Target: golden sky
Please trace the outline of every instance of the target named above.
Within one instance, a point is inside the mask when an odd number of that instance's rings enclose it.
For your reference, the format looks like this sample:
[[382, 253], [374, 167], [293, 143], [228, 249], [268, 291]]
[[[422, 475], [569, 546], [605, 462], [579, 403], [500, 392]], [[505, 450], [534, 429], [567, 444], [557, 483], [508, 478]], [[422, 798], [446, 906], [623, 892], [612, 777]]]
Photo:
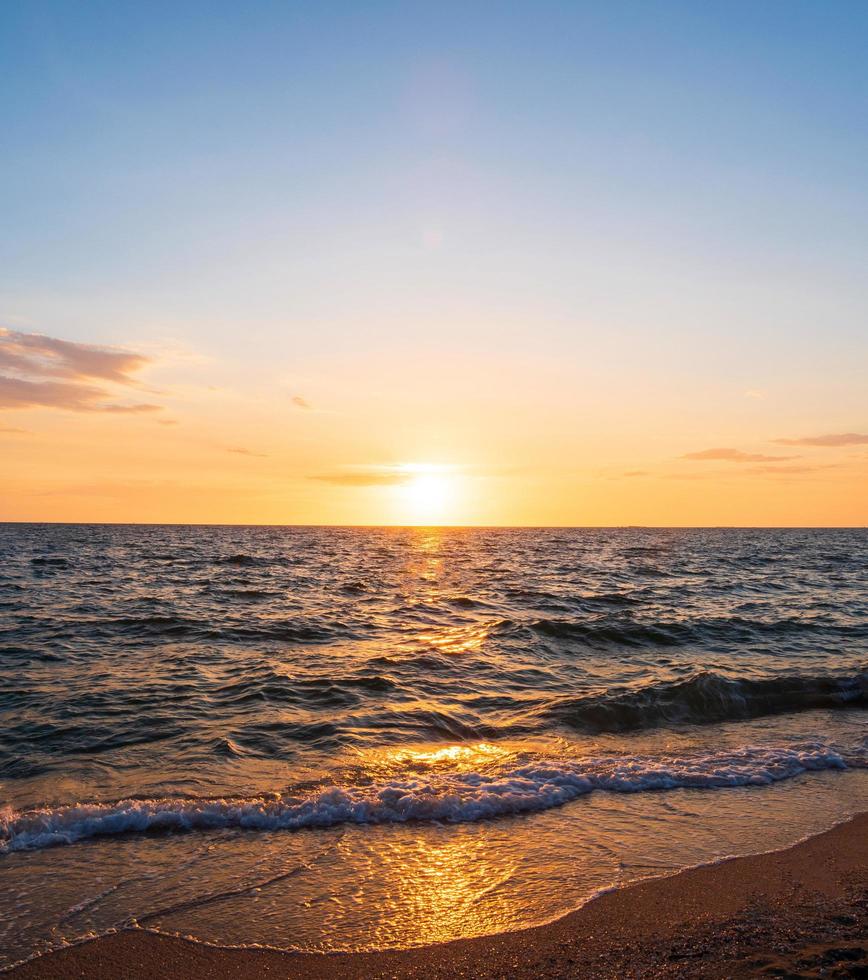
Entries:
[[0, 334], [0, 434], [4, 463], [0, 516], [6, 520], [243, 523], [551, 525], [857, 525], [865, 523], [868, 480], [868, 433], [811, 424], [812, 398], [781, 385], [766, 390], [684, 381], [678, 392], [659, 388], [659, 374], [644, 378], [637, 365], [591, 362], [582, 370], [551, 357], [496, 353], [455, 359], [433, 349], [423, 356], [377, 353], [305, 366], [274, 364], [251, 376], [202, 353], [175, 347], [103, 347], [5, 328]]

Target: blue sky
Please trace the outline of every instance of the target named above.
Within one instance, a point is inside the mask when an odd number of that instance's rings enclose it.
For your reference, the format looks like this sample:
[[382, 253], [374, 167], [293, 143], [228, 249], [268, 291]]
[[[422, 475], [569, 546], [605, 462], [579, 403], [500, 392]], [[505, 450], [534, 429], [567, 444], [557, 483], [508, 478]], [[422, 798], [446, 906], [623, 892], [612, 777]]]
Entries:
[[[484, 305], [493, 292], [521, 304], [525, 288], [544, 275], [552, 304], [569, 307], [578, 290], [597, 302], [648, 267], [671, 287], [682, 269], [705, 280], [812, 275], [812, 289], [837, 293], [837, 304], [865, 298], [857, 282], [865, 255], [868, 7], [848, 3], [364, 4], [156, 4], [27, 2], [3, 5], [3, 285], [14, 297], [94, 290], [145, 304], [153, 293], [181, 315], [224, 309], [246, 316], [252, 285], [271, 312], [340, 315], [353, 299], [321, 296], [324, 283], [356, 278], [388, 310], [394, 280], [409, 278], [423, 300], [446, 289]], [[435, 261], [419, 261], [418, 226], [455, 243]], [[99, 336], [121, 329], [67, 310], [70, 328], [92, 323]]]

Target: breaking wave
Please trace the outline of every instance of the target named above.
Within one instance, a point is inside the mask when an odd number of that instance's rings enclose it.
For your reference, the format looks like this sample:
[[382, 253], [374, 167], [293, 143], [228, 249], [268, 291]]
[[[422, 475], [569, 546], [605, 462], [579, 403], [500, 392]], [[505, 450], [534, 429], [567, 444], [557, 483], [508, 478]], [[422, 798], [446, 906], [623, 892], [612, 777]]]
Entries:
[[683, 680], [657, 683], [635, 690], [611, 691], [605, 694], [563, 698], [549, 705], [547, 712], [553, 719], [576, 729], [597, 732], [618, 732], [650, 728], [665, 724], [705, 724], [817, 709], [868, 707], [868, 671], [846, 676], [816, 676], [784, 675], [768, 678], [729, 678], [710, 671], [703, 671]]
[[818, 741], [791, 746], [749, 747], [731, 751], [686, 755], [619, 755], [570, 759], [540, 757], [519, 765], [515, 759], [498, 770], [428, 774], [358, 785], [331, 785], [303, 795], [271, 794], [248, 798], [123, 800], [112, 803], [83, 803], [18, 812], [8, 810], [0, 816], [0, 854], [68, 844], [90, 838], [131, 833], [204, 830], [228, 828], [265, 831], [331, 827], [347, 824], [373, 824], [431, 821], [461, 823], [541, 811], [560, 806], [598, 790], [625, 793], [691, 788], [713, 789], [769, 784], [811, 771], [846, 769], [849, 762], [836, 750]]

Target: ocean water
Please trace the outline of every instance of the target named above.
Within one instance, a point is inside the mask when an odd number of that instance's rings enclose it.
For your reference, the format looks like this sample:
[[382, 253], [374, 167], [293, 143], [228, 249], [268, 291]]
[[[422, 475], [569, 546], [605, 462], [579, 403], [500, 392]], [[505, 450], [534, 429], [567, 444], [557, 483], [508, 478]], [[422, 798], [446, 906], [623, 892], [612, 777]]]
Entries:
[[302, 949], [370, 949], [437, 941], [541, 922], [574, 908], [603, 888], [696, 863], [790, 843], [868, 806], [868, 530], [382, 529], [0, 525], [0, 966], [87, 935], [133, 924], [214, 942]]

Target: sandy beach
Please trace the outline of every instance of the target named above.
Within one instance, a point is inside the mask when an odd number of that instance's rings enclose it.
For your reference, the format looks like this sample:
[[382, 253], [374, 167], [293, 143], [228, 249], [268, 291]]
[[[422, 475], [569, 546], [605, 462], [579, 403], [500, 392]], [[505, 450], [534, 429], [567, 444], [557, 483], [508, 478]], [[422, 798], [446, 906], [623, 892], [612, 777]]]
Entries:
[[47, 980], [51, 978], [180, 978], [244, 978], [565, 977], [868, 977], [868, 813], [863, 815], [786, 850], [740, 858], [652, 880], [604, 894], [581, 909], [549, 925], [501, 935], [422, 948], [369, 954], [305, 955], [262, 950], [221, 949], [132, 929], [91, 941], [30, 961], [10, 972], [16, 980]]

